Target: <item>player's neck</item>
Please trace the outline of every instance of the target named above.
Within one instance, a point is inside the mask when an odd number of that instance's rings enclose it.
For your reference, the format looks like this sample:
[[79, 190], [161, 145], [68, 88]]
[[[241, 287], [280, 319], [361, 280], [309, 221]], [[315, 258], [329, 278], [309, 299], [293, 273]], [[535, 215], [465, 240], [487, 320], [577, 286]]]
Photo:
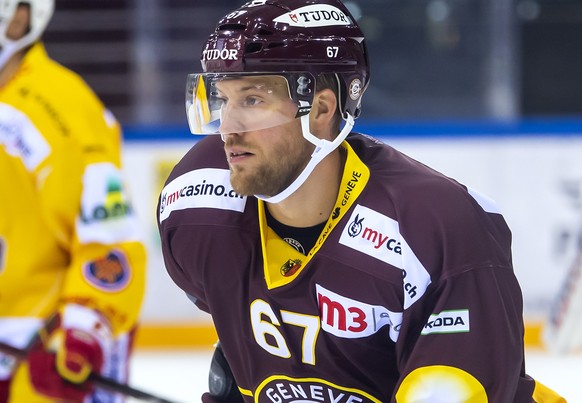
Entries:
[[21, 51], [13, 55], [0, 70], [0, 88], [4, 87], [8, 82], [12, 79], [19, 69], [23, 59], [25, 52]]
[[345, 159], [343, 149], [340, 147], [325, 158], [320, 162], [306, 181], [298, 190], [280, 203], [266, 205], [270, 213], [276, 220], [285, 225], [296, 227], [308, 227], [316, 225], [327, 220], [331, 213], [335, 204], [342, 176]]

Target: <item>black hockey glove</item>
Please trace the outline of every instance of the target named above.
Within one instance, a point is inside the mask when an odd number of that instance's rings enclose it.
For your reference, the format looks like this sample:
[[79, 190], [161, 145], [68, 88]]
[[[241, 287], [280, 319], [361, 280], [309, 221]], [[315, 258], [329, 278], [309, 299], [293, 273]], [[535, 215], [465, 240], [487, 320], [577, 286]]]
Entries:
[[205, 403], [240, 403], [244, 402], [229, 365], [225, 358], [221, 348], [220, 342], [217, 342], [210, 366], [209, 377], [209, 393], [205, 393], [202, 397], [202, 401]]

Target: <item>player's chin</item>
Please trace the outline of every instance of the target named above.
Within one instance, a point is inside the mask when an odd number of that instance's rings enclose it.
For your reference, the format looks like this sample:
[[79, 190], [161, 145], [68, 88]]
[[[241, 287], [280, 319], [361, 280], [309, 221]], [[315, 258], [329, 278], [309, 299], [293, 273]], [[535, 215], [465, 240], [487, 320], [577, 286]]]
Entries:
[[253, 183], [252, 179], [249, 179], [246, 174], [238, 171], [231, 168], [231, 174], [230, 179], [231, 185], [233, 189], [238, 195], [243, 196], [250, 196], [256, 193], [252, 193], [253, 189]]

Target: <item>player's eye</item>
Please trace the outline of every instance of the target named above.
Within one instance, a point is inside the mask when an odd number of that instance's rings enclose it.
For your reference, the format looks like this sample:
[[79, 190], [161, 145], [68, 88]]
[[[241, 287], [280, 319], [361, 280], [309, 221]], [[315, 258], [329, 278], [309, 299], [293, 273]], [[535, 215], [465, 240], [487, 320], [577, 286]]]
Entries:
[[249, 96], [244, 99], [243, 105], [249, 107], [256, 106], [262, 103], [263, 102], [261, 98], [253, 96]]

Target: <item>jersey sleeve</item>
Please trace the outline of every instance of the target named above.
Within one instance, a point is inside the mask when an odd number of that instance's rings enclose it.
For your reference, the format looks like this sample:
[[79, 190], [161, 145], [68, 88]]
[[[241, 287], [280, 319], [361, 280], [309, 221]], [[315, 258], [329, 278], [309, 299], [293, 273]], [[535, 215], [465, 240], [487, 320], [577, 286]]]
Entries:
[[[171, 278], [195, 303], [200, 310], [210, 313], [208, 297], [212, 294], [206, 290], [216, 277], [217, 268], [228, 266], [235, 267], [251, 267], [254, 263], [251, 259], [233, 262], [232, 245], [239, 245], [243, 248], [251, 248], [252, 242], [245, 230], [248, 226], [258, 225], [256, 216], [247, 207], [247, 198], [239, 196], [231, 189], [229, 170], [224, 156], [223, 143], [220, 136], [207, 136], [196, 143], [172, 170], [160, 194], [156, 214], [161, 242], [161, 249], [167, 271]], [[223, 284], [227, 279], [219, 279]]]
[[207, 214], [194, 209], [192, 214], [184, 215], [187, 210], [180, 210], [170, 213], [175, 196], [175, 191], [173, 183], [181, 183], [181, 178], [186, 178], [190, 172], [200, 169], [204, 161], [199, 161], [202, 157], [214, 154], [213, 147], [208, 147], [208, 142], [212, 143], [212, 135], [192, 147], [171, 171], [160, 193], [156, 210], [156, 215], [161, 244], [161, 249], [165, 267], [171, 279], [186, 293], [188, 297], [200, 310], [209, 313], [209, 308], [202, 276], [192, 276], [192, 267], [202, 267], [204, 258], [215, 245], [211, 244], [203, 246], [201, 234], [212, 232], [208, 227], [201, 231], [200, 223]]
[[[493, 204], [485, 204], [485, 199], [452, 182], [436, 184], [427, 183], [425, 188], [431, 195], [431, 204], [425, 204], [422, 209], [412, 203], [410, 211], [414, 211], [415, 230], [403, 234], [430, 275], [431, 280], [423, 295], [404, 311], [402, 329], [397, 344], [400, 355], [399, 363], [401, 376], [395, 401], [527, 401], [526, 395], [531, 399], [534, 381], [525, 375], [523, 338], [524, 334], [522, 293], [511, 264], [511, 234], [502, 216]], [[402, 215], [405, 221], [411, 218], [405, 210]], [[413, 268], [407, 273], [413, 278]], [[419, 396], [431, 396], [428, 400]]]
[[[181, 288], [192, 302], [201, 310], [207, 313], [210, 313], [203, 284], [200, 278], [192, 278], [183, 268], [183, 263], [180, 262], [180, 257], [187, 255], [181, 246], [173, 243], [172, 240], [183, 237], [186, 239], [196, 239], [195, 232], [193, 237], [189, 238], [187, 233], [188, 229], [177, 228], [172, 230], [160, 229], [161, 239], [162, 244], [161, 247], [165, 266], [170, 276], [177, 286]], [[192, 259], [196, 259], [199, 250], [191, 252]], [[182, 251], [177, 253], [176, 249]]]
[[42, 182], [41, 195], [54, 229], [62, 239], [62, 247], [69, 249], [69, 268], [65, 272], [64, 287], [61, 296], [61, 304], [74, 303], [98, 310], [107, 318], [115, 334], [127, 331], [134, 327], [138, 319], [145, 288], [146, 255], [136, 215], [120, 162], [120, 145], [121, 137], [119, 124], [87, 87], [79, 83], [70, 89], [71, 102], [64, 101], [70, 134], [53, 153], [51, 170]]
[[525, 376], [523, 365], [523, 325], [520, 308], [519, 286], [511, 271], [501, 266], [470, 270], [432, 284], [422, 302], [415, 305], [405, 313], [403, 327], [407, 329], [398, 341], [401, 351], [401, 381], [397, 394], [397, 401], [417, 401], [418, 397], [427, 393], [433, 399], [425, 401], [439, 401], [451, 393], [455, 393], [456, 399], [442, 401], [515, 401], [516, 390], [524, 396], [530, 396], [534, 385]]

